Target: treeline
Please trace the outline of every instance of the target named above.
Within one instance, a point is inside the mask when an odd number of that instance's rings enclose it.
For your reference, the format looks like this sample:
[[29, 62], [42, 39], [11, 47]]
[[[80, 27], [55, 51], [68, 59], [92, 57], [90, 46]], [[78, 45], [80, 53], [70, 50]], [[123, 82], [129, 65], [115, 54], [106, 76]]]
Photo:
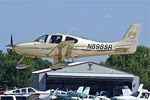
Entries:
[[31, 74], [32, 76], [32, 71], [33, 71], [45, 68], [47, 67], [48, 68], [51, 64], [50, 62], [46, 60], [38, 59], [27, 58], [25, 57], [23, 61], [21, 62], [27, 65], [29, 65], [31, 66], [25, 69], [21, 70], [16, 69], [16, 66], [19, 61], [21, 58], [22, 57], [18, 54], [14, 52], [8, 51], [5, 53], [4, 54], [1, 50], [0, 52], [0, 86], [4, 88], [5, 87], [21, 87], [30, 86], [30, 85], [32, 81]]
[[114, 67], [118, 69], [132, 73], [139, 76], [140, 78], [140, 82], [143, 83], [144, 83], [144, 87], [150, 90], [150, 48], [149, 48], [145, 46], [138, 46], [137, 50], [134, 54], [124, 55], [113, 55], [108, 58], [103, 64], [110, 67]]
[[[31, 79], [32, 71], [33, 71], [45, 68], [48, 68], [51, 64], [49, 61], [40, 59], [24, 58], [23, 63], [27, 65], [31, 65], [31, 66], [23, 70], [18, 70], [17, 71], [16, 66], [18, 62], [21, 58], [21, 56], [14, 52], [7, 51], [9, 52], [3, 53], [1, 50], [0, 52], [0, 86], [14, 87], [21, 87], [30, 86], [30, 85], [32, 82], [32, 77]], [[118, 69], [132, 73], [139, 76], [141, 80], [140, 79], [141, 83], [144, 83], [145, 88], [149, 89], [150, 91], [150, 48], [149, 48], [145, 46], [138, 46], [136, 53], [127, 55], [112, 55], [104, 62], [100, 64], [103, 64], [110, 67], [114, 67]]]

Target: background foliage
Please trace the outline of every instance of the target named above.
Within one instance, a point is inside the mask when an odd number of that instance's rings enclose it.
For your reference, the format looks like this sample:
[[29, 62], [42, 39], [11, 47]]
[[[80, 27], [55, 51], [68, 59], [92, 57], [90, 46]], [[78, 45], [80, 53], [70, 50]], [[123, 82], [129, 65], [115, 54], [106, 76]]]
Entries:
[[150, 48], [149, 48], [145, 46], [138, 46], [136, 53], [128, 55], [113, 55], [108, 58], [105, 63], [102, 63], [105, 65], [110, 67], [114, 67], [121, 70], [126, 71], [130, 73], [132, 73], [139, 76], [141, 80], [140, 79], [141, 83], [144, 83], [144, 87], [150, 90]]
[[8, 87], [21, 87], [30, 86], [30, 85], [32, 81], [31, 74], [32, 76], [32, 71], [33, 71], [45, 68], [50, 66], [51, 64], [50, 62], [46, 60], [38, 59], [27, 58], [25, 57], [22, 63], [26, 64], [27, 65], [31, 65], [31, 66], [25, 69], [21, 70], [16, 69], [16, 66], [18, 62], [21, 58], [21, 56], [14, 52], [7, 51], [7, 53], [2, 53], [4, 52], [0, 51], [0, 85]]
[[[49, 61], [40, 59], [34, 60], [36, 59], [29, 58], [25, 58], [23, 61], [23, 63], [27, 65], [31, 65], [32, 66], [23, 70], [18, 70], [14, 67], [16, 67], [16, 65], [21, 58], [22, 57], [14, 52], [7, 51], [7, 53], [2, 53], [4, 52], [0, 51], [0, 85], [11, 87], [21, 87], [30, 86], [30, 85], [32, 81], [31, 74], [32, 76], [32, 71], [33, 71], [49, 67], [51, 64]], [[145, 88], [149, 89], [150, 91], [150, 48], [149, 48], [145, 46], [138, 46], [136, 53], [128, 55], [113, 55], [108, 58], [105, 62], [101, 62], [101, 64], [111, 67], [114, 67], [118, 69], [132, 73], [139, 76], [141, 80], [140, 79], [141, 83], [144, 83]]]

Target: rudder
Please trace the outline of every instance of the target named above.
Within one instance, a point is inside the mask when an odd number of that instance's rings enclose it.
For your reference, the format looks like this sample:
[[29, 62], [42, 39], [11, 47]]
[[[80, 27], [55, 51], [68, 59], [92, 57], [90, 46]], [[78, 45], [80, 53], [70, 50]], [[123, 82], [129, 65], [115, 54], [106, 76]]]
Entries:
[[141, 24], [132, 24], [129, 28], [123, 39], [119, 42], [119, 45], [128, 45], [129, 47], [129, 48], [128, 51], [129, 49], [128, 55], [130, 53], [131, 54], [135, 52], [137, 48], [139, 37], [139, 36], [141, 29]]
[[141, 24], [132, 24], [129, 28], [122, 41], [123, 42], [130, 42], [138, 44], [136, 43], [138, 43], [139, 35], [139, 34], [141, 30]]

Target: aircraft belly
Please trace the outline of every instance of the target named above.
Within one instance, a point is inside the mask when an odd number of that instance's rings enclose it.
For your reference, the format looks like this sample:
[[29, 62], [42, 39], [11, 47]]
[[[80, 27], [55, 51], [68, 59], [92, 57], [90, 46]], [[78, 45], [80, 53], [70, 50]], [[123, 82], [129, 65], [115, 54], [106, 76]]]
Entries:
[[49, 50], [37, 50], [33, 53], [36, 55], [40, 57], [49, 57], [47, 54], [51, 51]]
[[32, 56], [31, 55], [33, 56], [42, 57], [47, 57], [47, 55], [50, 51], [51, 50], [39, 49], [29, 49], [31, 50], [27, 49], [23, 49], [25, 50], [22, 50], [23, 54], [28, 55]]
[[86, 50], [88, 51], [84, 50], [73, 50], [72, 54], [73, 53], [72, 55], [76, 58], [81, 57], [95, 56], [106, 55], [106, 54], [109, 55], [113, 54], [113, 51], [90, 51]]

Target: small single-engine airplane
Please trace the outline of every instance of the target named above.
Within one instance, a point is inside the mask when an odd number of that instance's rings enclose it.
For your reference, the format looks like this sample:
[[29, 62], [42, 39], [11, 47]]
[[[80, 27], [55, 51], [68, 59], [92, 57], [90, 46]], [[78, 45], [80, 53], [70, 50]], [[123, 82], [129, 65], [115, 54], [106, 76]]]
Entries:
[[13, 44], [13, 39], [11, 35], [11, 44], [7, 46], [9, 47], [13, 50], [19, 54], [23, 55], [23, 57], [19, 62], [18, 64], [23, 60], [24, 56], [35, 58], [47, 57], [54, 58], [54, 65], [55, 65], [62, 62], [66, 59], [73, 58], [71, 59], [82, 57], [94, 56], [105, 55], [124, 54], [131, 54], [135, 52], [137, 48], [139, 34], [141, 29], [141, 25], [139, 24], [134, 24], [130, 26], [126, 34], [122, 40], [117, 42], [108, 43], [102, 42], [98, 42], [82, 38], [70, 35], [59, 34], [54, 34], [44, 35], [36, 39], [35, 41], [31, 42], [19, 43]]
[[113, 100], [150, 100], [150, 93], [147, 89], [143, 89], [143, 84], [140, 84], [140, 85], [137, 91], [133, 93], [132, 92], [130, 89], [131, 92], [130, 93], [128, 89], [126, 92], [127, 94], [127, 92], [131, 95], [124, 95], [123, 93], [123, 96], [115, 96], [110, 99]]

